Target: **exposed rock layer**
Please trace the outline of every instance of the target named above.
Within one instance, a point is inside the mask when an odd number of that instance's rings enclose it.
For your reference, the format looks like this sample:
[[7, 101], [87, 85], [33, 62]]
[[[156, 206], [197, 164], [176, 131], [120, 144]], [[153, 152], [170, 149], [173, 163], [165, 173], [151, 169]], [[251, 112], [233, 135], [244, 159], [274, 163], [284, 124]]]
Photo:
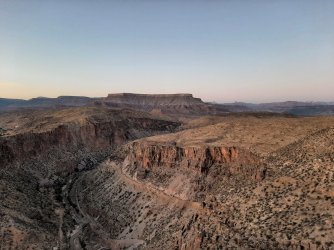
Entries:
[[246, 175], [250, 178], [256, 180], [262, 180], [265, 176], [265, 172], [264, 163], [261, 158], [246, 150], [235, 147], [204, 146], [202, 147], [181, 147], [173, 145], [156, 144], [152, 142], [134, 142], [129, 147], [129, 153], [127, 157], [127, 164], [145, 168], [145, 169], [164, 168], [176, 167], [193, 169], [202, 173], [207, 173], [213, 165], [226, 165], [230, 166], [229, 169], [232, 174], [239, 174]]

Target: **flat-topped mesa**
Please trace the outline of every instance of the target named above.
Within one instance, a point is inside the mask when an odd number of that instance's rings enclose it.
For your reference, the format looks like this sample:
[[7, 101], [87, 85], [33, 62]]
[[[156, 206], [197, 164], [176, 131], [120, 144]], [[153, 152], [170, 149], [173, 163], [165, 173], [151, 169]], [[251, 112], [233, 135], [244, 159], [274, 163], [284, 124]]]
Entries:
[[147, 112], [151, 112], [155, 114], [174, 114], [197, 115], [213, 113], [216, 111], [210, 105], [204, 102], [199, 98], [194, 98], [192, 94], [183, 93], [177, 94], [145, 94], [123, 93], [117, 93], [115, 94], [109, 94], [106, 98], [102, 98], [100, 102], [96, 102], [96, 104], [114, 108], [128, 108]]
[[200, 98], [194, 98], [192, 94], [183, 93], [179, 94], [145, 94], [123, 93], [117, 93], [115, 94], [109, 94], [104, 100], [107, 102], [111, 102], [119, 104], [140, 105], [154, 106], [171, 105], [187, 105], [200, 104], [204, 104]]
[[[145, 94], [127, 93], [114, 93], [112, 94], [108, 94], [107, 98], [110, 97], [131, 97], [135, 96], [148, 97], [189, 97], [194, 98], [192, 94], [188, 93], [184, 93], [170, 94]], [[200, 98], [195, 98], [198, 99]]]

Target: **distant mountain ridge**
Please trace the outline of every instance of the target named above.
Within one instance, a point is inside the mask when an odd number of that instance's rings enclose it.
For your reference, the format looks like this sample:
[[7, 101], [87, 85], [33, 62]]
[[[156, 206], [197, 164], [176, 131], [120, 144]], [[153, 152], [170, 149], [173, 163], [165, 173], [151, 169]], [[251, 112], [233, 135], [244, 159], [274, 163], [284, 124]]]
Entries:
[[240, 112], [265, 112], [286, 113], [296, 115], [334, 115], [334, 107], [333, 102], [306, 102], [290, 101], [281, 102], [263, 103], [258, 104], [238, 102], [232, 103], [216, 104], [218, 107], [227, 109], [231, 111]]
[[41, 97], [33, 98], [28, 100], [18, 99], [12, 99], [0, 98], [0, 110], [11, 110], [19, 108], [46, 108], [66, 106], [74, 107], [77, 106], [84, 106], [88, 104], [93, 102], [97, 98], [93, 98], [81, 96], [60, 96], [56, 98]]
[[264, 112], [285, 113], [295, 115], [313, 116], [314, 115], [334, 115], [334, 102], [304, 102], [292, 101], [265, 103], [256, 104], [240, 102], [230, 103], [211, 103], [203, 102], [200, 98], [196, 98], [191, 94], [186, 93], [176, 94], [146, 94], [124, 93], [114, 93], [104, 97], [98, 97], [94, 98], [82, 96], [60, 96], [56, 98], [41, 97], [33, 98], [29, 100], [0, 98], [0, 111], [5, 111], [23, 108], [41, 109], [50, 108], [72, 107], [91, 106], [103, 106], [113, 108], [127, 108], [159, 114], [170, 114], [201, 115], [206, 114], [210, 115], [227, 113], [232, 112]]

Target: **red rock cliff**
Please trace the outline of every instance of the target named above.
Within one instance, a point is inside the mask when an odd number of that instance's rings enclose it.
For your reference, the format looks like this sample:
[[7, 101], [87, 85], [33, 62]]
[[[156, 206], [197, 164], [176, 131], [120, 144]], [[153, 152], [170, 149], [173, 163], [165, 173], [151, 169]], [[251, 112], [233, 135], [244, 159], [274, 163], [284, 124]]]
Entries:
[[255, 180], [260, 180], [264, 178], [265, 174], [265, 168], [261, 158], [246, 150], [235, 147], [212, 146], [190, 147], [181, 147], [174, 145], [155, 144], [151, 142], [145, 142], [139, 141], [131, 144], [128, 148], [127, 164], [147, 169], [180, 167], [187, 168], [205, 173], [214, 165], [221, 165], [228, 166], [230, 174], [244, 174]]

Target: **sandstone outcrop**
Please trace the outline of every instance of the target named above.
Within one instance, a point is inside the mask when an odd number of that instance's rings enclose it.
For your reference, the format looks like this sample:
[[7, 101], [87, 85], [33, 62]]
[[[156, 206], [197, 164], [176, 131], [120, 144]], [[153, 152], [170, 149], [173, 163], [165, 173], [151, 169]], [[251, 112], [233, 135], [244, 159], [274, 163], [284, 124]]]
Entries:
[[138, 141], [131, 144], [128, 148], [129, 152], [126, 159], [126, 164], [145, 168], [143, 169], [153, 170], [156, 168], [168, 168], [175, 167], [186, 168], [198, 171], [201, 173], [207, 173], [213, 165], [228, 166], [229, 172], [232, 174], [241, 174], [247, 176], [251, 179], [258, 180], [262, 180], [265, 176], [265, 170], [264, 163], [260, 157], [244, 149], [235, 147], [213, 146], [192, 147], [190, 146], [182, 147], [175, 145], [161, 144], [152, 142]]

